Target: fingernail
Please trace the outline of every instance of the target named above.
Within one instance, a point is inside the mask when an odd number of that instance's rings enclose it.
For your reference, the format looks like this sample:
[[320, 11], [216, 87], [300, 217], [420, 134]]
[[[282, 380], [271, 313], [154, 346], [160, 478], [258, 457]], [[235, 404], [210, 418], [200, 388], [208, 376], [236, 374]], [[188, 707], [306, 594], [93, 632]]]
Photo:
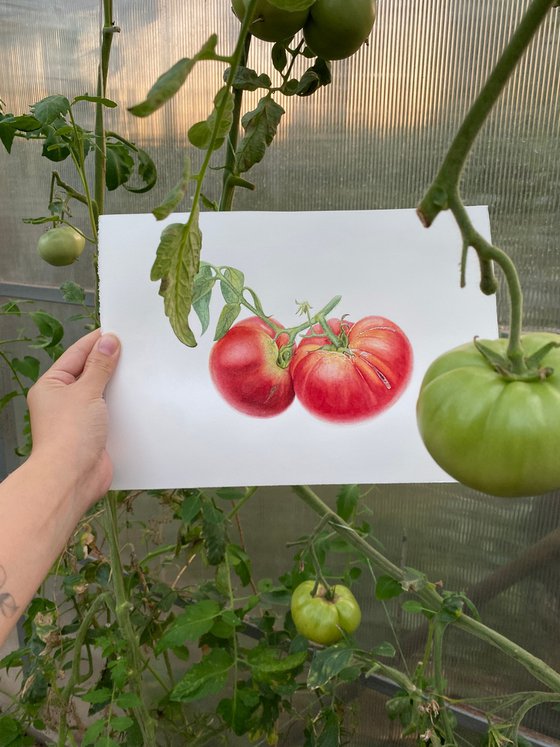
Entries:
[[118, 338], [111, 334], [104, 334], [100, 339], [98, 346], [98, 351], [103, 354], [110, 356], [114, 354], [118, 350], [119, 346], [119, 342]]

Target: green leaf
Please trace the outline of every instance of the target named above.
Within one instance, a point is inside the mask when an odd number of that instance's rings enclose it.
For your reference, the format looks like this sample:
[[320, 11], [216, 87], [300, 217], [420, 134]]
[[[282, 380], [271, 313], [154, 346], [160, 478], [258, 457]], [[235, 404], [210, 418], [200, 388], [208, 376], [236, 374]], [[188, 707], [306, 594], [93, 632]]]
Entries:
[[68, 99], [61, 95], [51, 95], [32, 105], [30, 108], [33, 115], [43, 126], [54, 123], [59, 119], [63, 119], [70, 109], [70, 103]]
[[123, 709], [129, 709], [137, 707], [141, 705], [141, 699], [137, 693], [129, 692], [125, 693], [122, 693], [117, 696], [115, 700], [115, 704], [119, 707]]
[[92, 704], [98, 704], [100, 703], [105, 704], [111, 701], [112, 697], [112, 690], [106, 687], [102, 688], [94, 689], [80, 697], [82, 701]]
[[151, 211], [157, 220], [162, 220], [168, 217], [178, 206], [184, 198], [190, 182], [191, 174], [191, 165], [189, 156], [185, 155], [181, 177], [179, 181], [166, 196], [160, 205]]
[[225, 280], [220, 281], [220, 287], [224, 300], [229, 304], [238, 304], [243, 293], [245, 277], [241, 271], [231, 267], [226, 267], [223, 273]]
[[325, 717], [325, 724], [324, 728], [316, 742], [316, 747], [339, 747], [342, 743], [341, 724], [337, 714], [334, 710], [327, 710]]
[[108, 191], [113, 191], [128, 181], [134, 169], [134, 160], [129, 147], [120, 142], [113, 143], [109, 141], [106, 145], [106, 175], [105, 180]]
[[330, 63], [320, 58], [318, 58], [314, 65], [308, 68], [300, 80], [296, 92], [297, 95], [303, 97], [310, 96], [319, 88], [330, 84], [332, 79]]
[[376, 657], [383, 657], [392, 658], [396, 656], [396, 651], [394, 646], [388, 642], [382, 642], [374, 647], [371, 651], [371, 654]]
[[247, 659], [253, 675], [253, 677], [260, 679], [273, 679], [279, 675], [284, 675], [298, 669], [306, 662], [308, 654], [307, 651], [296, 652], [287, 655], [279, 648], [269, 646], [265, 644], [260, 645], [248, 652]]
[[145, 117], [156, 111], [174, 96], [180, 89], [198, 61], [205, 59], [215, 59], [215, 49], [219, 38], [213, 33], [193, 58], [184, 58], [180, 60], [167, 71], [159, 77], [148, 93], [145, 101], [128, 109], [134, 116]]
[[285, 10], [292, 12], [305, 10], [309, 8], [313, 5], [316, 0], [269, 0], [270, 4], [280, 9]]
[[31, 312], [29, 316], [31, 317], [37, 327], [40, 334], [36, 339], [34, 343], [30, 344], [30, 347], [46, 349], [55, 347], [62, 339], [64, 334], [64, 330], [61, 323], [53, 316], [45, 312], [39, 311], [35, 312]]
[[242, 173], [247, 171], [262, 160], [267, 148], [272, 142], [277, 130], [278, 125], [285, 110], [271, 98], [267, 96], [260, 100], [256, 109], [245, 114], [242, 119], [242, 125], [245, 131], [245, 135], [238, 148], [236, 159], [236, 172]]
[[251, 581], [251, 560], [249, 556], [241, 547], [232, 544], [228, 546], [227, 551], [230, 563], [241, 582], [242, 586], [247, 586]]
[[391, 577], [384, 575], [378, 578], [375, 590], [375, 597], [379, 600], [387, 600], [400, 595], [404, 591], [400, 583]]
[[164, 308], [174, 332], [180, 341], [190, 347], [196, 346], [196, 341], [188, 323], [188, 319], [191, 308], [194, 278], [198, 272], [202, 242], [202, 234], [199, 227], [199, 217], [197, 209], [191, 216], [185, 227], [181, 224], [172, 224], [163, 229], [151, 274], [151, 280], [161, 280], [160, 293], [164, 298]]
[[79, 304], [84, 305], [86, 297], [84, 288], [72, 281], [67, 281], [59, 287], [64, 300], [70, 303]]
[[310, 667], [307, 680], [307, 686], [311, 689], [316, 689], [324, 686], [350, 664], [353, 654], [353, 649], [343, 645], [335, 645], [321, 650], [315, 651]]
[[[192, 145], [200, 149], [205, 150], [209, 148], [215, 128], [215, 139], [213, 145], [213, 151], [222, 146], [223, 142], [229, 131], [232, 123], [232, 115], [234, 104], [233, 94], [228, 91], [227, 87], [222, 87], [215, 96], [214, 101], [214, 108], [206, 121], [197, 123], [190, 128], [188, 132], [188, 138]], [[222, 112], [216, 129], [216, 125], [220, 111]]]
[[156, 653], [160, 653], [169, 648], [174, 648], [184, 645], [185, 641], [195, 641], [210, 630], [221, 611], [219, 604], [213, 600], [203, 600], [187, 607], [171, 624], [165, 631], [156, 646]]
[[154, 187], [157, 181], [157, 170], [154, 162], [147, 152], [141, 149], [136, 149], [136, 155], [138, 162], [137, 172], [139, 177], [144, 184], [142, 187], [132, 187], [127, 183], [123, 184], [124, 188], [131, 193], [139, 194], [148, 192]]
[[215, 491], [217, 496], [222, 499], [231, 501], [238, 500], [244, 497], [246, 493], [244, 489], [238, 488], [234, 488], [231, 487], [227, 488], [220, 488]]
[[169, 696], [172, 701], [191, 702], [218, 693], [226, 684], [229, 671], [232, 667], [234, 662], [230, 654], [222, 648], [215, 648], [199, 662], [192, 667], [175, 686]]
[[47, 136], [44, 142], [42, 150], [42, 156], [54, 162], [60, 162], [66, 159], [70, 154], [70, 149], [66, 140], [59, 136], [52, 130]]
[[85, 732], [81, 743], [82, 747], [87, 747], [90, 745], [97, 745], [98, 741], [97, 741], [101, 734], [101, 732], [105, 730], [106, 726], [106, 721], [102, 718], [94, 722], [89, 725]]
[[190, 524], [200, 511], [202, 507], [202, 501], [199, 492], [194, 495], [190, 494], [184, 496], [181, 506], [181, 519], [184, 524]]
[[227, 303], [223, 308], [219, 317], [214, 338], [214, 342], [222, 338], [229, 330], [237, 318], [241, 310], [241, 307], [239, 303]]
[[195, 278], [193, 289], [193, 297], [192, 306], [199, 319], [201, 326], [201, 334], [204, 334], [208, 328], [210, 321], [210, 304], [212, 291], [217, 278], [213, 273], [209, 265], [202, 265]]
[[0, 412], [5, 408], [10, 401], [19, 395], [19, 392], [14, 390], [9, 392], [0, 398]]
[[123, 732], [129, 729], [134, 723], [133, 719], [127, 716], [112, 716], [109, 722], [112, 729], [117, 732]]
[[415, 614], [424, 612], [424, 607], [422, 603], [418, 601], [412, 600], [408, 600], [402, 603], [402, 609], [409, 613]]
[[279, 72], [282, 72], [286, 66], [288, 61], [287, 54], [285, 46], [282, 42], [276, 42], [273, 46], [271, 50], [271, 57], [274, 68]]
[[[270, 89], [272, 85], [271, 79], [265, 74], [258, 75], [254, 70], [246, 67], [240, 66], [237, 70], [232, 83], [232, 87], [235, 89], [250, 91], [254, 91], [259, 88]], [[224, 73], [224, 77], [228, 77], [229, 69]]]
[[211, 499], [204, 499], [202, 510], [202, 534], [208, 562], [211, 565], [218, 565], [224, 560], [227, 540], [226, 521], [223, 512], [218, 510]]
[[22, 360], [15, 358], [11, 361], [13, 369], [22, 375], [34, 382], [38, 380], [40, 369], [40, 363], [38, 359], [30, 356], [25, 356]]
[[347, 522], [351, 521], [354, 516], [360, 496], [359, 488], [358, 485], [347, 485], [342, 486], [337, 496], [336, 508], [336, 512], [343, 520]]
[[99, 103], [108, 108], [115, 108], [118, 106], [117, 103], [105, 97], [93, 96], [86, 94], [78, 96], [73, 99], [72, 104], [82, 101], [90, 102], [95, 103]]

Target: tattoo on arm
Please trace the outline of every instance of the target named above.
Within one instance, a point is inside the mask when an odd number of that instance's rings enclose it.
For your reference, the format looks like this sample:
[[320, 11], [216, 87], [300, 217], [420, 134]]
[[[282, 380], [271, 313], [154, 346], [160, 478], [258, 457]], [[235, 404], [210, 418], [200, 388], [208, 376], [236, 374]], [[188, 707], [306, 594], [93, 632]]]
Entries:
[[0, 565], [0, 614], [6, 618], [11, 618], [16, 614], [18, 607], [13, 597], [10, 593], [3, 591], [7, 578], [6, 572], [3, 566]]

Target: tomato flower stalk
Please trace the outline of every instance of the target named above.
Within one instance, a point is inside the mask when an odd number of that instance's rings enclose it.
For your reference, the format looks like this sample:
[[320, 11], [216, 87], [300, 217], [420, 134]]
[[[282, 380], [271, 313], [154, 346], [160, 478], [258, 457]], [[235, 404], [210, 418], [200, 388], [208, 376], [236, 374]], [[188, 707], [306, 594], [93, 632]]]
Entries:
[[478, 134], [512, 73], [550, 9], [555, 5], [555, 0], [533, 0], [501, 56], [463, 121], [434, 180], [418, 206], [417, 213], [424, 226], [429, 227], [442, 210], [450, 209], [461, 231], [463, 238], [462, 284], [464, 280], [464, 267], [466, 252], [472, 246], [477, 253], [481, 268], [481, 290], [488, 295], [497, 292], [497, 283], [493, 273], [493, 263], [498, 264], [505, 275], [510, 301], [510, 329], [507, 356], [498, 361], [488, 357], [483, 349], [478, 349], [492, 366], [509, 378], [531, 380], [549, 376], [553, 371], [540, 368], [540, 360], [525, 358], [521, 340], [523, 300], [521, 287], [516, 269], [510, 257], [502, 250], [489, 243], [472, 226], [459, 193], [458, 184], [469, 153]]

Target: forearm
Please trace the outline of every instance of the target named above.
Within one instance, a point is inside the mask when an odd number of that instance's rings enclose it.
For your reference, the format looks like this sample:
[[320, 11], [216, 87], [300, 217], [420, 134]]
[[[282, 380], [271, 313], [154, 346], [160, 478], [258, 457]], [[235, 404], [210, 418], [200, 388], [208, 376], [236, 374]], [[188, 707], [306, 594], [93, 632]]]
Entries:
[[27, 462], [10, 475], [0, 486], [0, 645], [3, 643], [46, 576], [78, 522], [81, 512], [73, 487], [64, 474], [64, 468], [42, 457], [32, 455]]

